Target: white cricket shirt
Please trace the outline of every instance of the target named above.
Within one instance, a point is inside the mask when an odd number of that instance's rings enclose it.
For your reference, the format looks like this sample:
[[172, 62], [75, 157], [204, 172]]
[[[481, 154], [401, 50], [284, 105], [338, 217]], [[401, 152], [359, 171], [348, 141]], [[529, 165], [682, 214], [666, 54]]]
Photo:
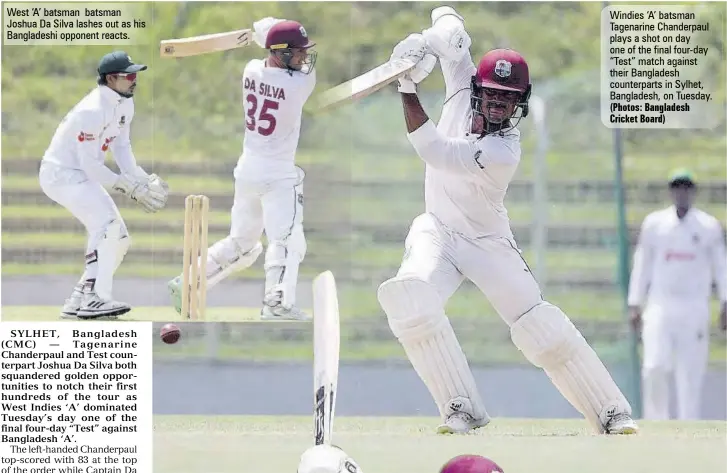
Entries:
[[470, 134], [472, 112], [470, 102], [470, 82], [476, 70], [469, 52], [459, 61], [440, 60], [445, 81], [447, 98], [439, 123], [436, 127], [431, 120], [407, 136], [418, 154], [426, 162], [425, 189], [426, 212], [434, 214], [446, 227], [473, 238], [488, 236], [513, 237], [504, 200], [508, 186], [516, 171], [521, 158], [520, 133], [516, 128], [501, 134], [487, 135], [483, 138]]
[[710, 298], [712, 283], [716, 283], [720, 300], [727, 301], [727, 265], [722, 227], [716, 218], [696, 208], [691, 208], [682, 220], [678, 218], [675, 207], [671, 207], [651, 213], [643, 221], [637, 247], [634, 256], [634, 265], [631, 275], [628, 300], [629, 306], [642, 306], [648, 302], [660, 302], [677, 299], [689, 299], [701, 304], [706, 303]]
[[49, 146], [43, 156], [43, 161], [65, 168], [83, 171], [89, 179], [110, 188], [117, 180], [119, 176], [105, 165], [106, 152], [111, 150], [122, 174], [138, 175], [138, 168], [130, 145], [130, 128], [134, 113], [134, 103], [132, 98], [125, 98], [106, 86], [100, 85], [87, 94], [64, 118], [58, 126]]
[[242, 81], [243, 103], [246, 127], [243, 145], [243, 151], [235, 171], [235, 175], [254, 176], [282, 176], [295, 173], [295, 157], [299, 141], [303, 108], [314, 89], [316, 80], [315, 69], [309, 74], [298, 72], [290, 73], [284, 69], [265, 66], [265, 61], [256, 59], [249, 62], [245, 68]]

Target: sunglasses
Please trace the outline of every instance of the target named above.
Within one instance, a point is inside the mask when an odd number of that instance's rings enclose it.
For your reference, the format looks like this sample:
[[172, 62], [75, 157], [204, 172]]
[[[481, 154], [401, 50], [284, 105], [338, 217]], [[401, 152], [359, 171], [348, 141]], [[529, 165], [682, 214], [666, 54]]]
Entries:
[[135, 81], [136, 77], [137, 77], [137, 73], [117, 73], [113, 75], [115, 75], [119, 77], [124, 78], [127, 80], [132, 82]]

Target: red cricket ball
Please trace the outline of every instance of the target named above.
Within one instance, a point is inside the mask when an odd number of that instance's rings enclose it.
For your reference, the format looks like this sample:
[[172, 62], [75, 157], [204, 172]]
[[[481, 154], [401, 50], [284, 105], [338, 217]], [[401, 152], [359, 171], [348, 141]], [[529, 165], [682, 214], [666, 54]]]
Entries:
[[179, 340], [181, 336], [181, 332], [178, 326], [170, 323], [163, 326], [160, 332], [160, 336], [163, 342], [170, 344], [174, 344]]
[[440, 471], [440, 473], [503, 473], [503, 469], [490, 459], [477, 455], [460, 455], [452, 459], [445, 464]]

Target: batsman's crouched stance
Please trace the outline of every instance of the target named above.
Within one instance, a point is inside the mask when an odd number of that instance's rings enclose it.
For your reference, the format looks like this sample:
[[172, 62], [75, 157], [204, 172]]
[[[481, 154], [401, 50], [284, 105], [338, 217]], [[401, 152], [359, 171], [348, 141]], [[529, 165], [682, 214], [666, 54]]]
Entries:
[[[146, 211], [152, 213], [162, 209], [167, 203], [168, 185], [154, 174], [148, 175], [137, 163], [130, 144], [130, 128], [134, 115], [133, 98], [137, 73], [146, 69], [144, 65], [136, 64], [121, 50], [103, 56], [98, 67], [97, 87], [79, 102], [66, 116], [58, 127], [50, 144], [43, 157], [39, 173], [39, 184], [47, 196], [70, 211], [84, 226], [88, 235], [84, 272], [61, 311], [61, 317], [87, 319], [119, 316], [132, 310], [128, 304], [114, 300], [112, 294], [113, 276], [129, 250], [131, 239], [117, 207], [106, 188], [112, 189], [129, 197]], [[103, 164], [107, 150], [111, 150], [122, 174], [118, 175]]]
[[[410, 59], [418, 65], [398, 82], [410, 141], [426, 165], [426, 212], [415, 219], [406, 240], [405, 258], [396, 276], [380, 285], [377, 295], [392, 331], [404, 348], [412, 364], [434, 398], [443, 420], [439, 433], [464, 433], [487, 424], [490, 420], [470, 368], [445, 311], [445, 305], [466, 277], [482, 291], [510, 329], [512, 342], [532, 364], [543, 369], [562, 394], [599, 433], [620, 434], [637, 432], [630, 406], [601, 361], [571, 321], [559, 308], [543, 300], [539, 287], [515, 243], [503, 201], [520, 160], [520, 136], [516, 126], [526, 116], [531, 87], [527, 63], [516, 51], [500, 49], [487, 52], [476, 68], [469, 54], [470, 39], [464, 28], [463, 18], [450, 7], [439, 7], [432, 12], [432, 27], [419, 35], [411, 35], [395, 47], [392, 59]], [[432, 56], [440, 59], [447, 95], [439, 124], [435, 128], [416, 97], [416, 85], [433, 70]]]

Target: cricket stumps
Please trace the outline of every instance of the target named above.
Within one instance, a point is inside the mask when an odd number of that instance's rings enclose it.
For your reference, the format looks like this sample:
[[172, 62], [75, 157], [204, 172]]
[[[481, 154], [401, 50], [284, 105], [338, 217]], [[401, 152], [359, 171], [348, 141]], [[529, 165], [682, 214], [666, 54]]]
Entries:
[[204, 320], [206, 308], [207, 278], [206, 266], [208, 243], [208, 229], [209, 197], [202, 195], [188, 195], [185, 200], [184, 241], [182, 283], [182, 307], [181, 312], [182, 316], [192, 320]]

